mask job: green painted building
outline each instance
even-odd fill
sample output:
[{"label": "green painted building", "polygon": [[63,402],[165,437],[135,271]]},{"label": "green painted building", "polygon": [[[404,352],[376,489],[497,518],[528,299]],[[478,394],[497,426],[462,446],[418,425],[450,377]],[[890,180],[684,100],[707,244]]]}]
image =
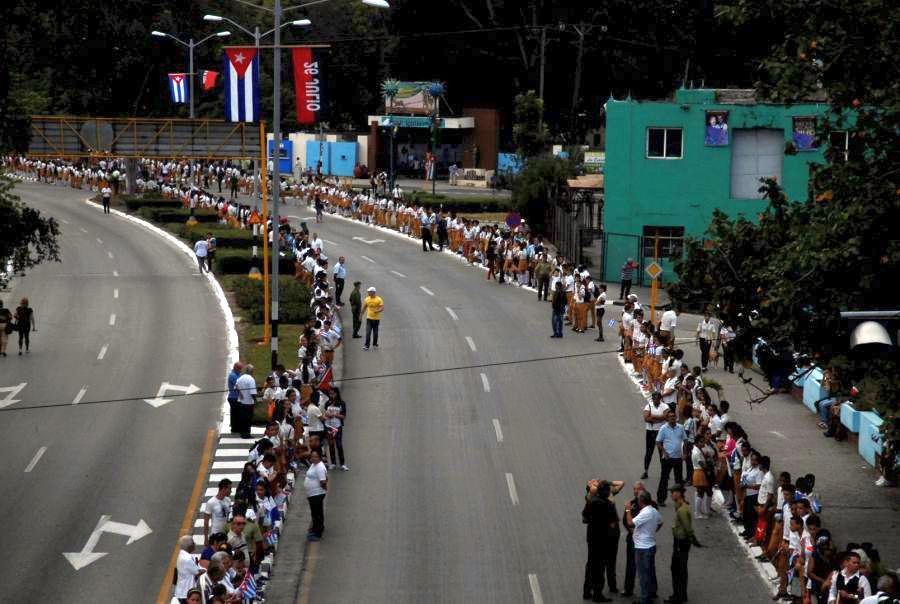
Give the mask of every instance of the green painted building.
[{"label": "green painted building", "polygon": [[[657,243],[664,281],[676,280],[672,261],[681,257],[685,236],[703,237],[715,207],[733,216],[741,214],[754,221],[767,204],[758,191],[762,177],[775,176],[791,199],[806,199],[810,162],[824,162],[824,145],[818,149],[814,136],[815,118],[824,114],[828,105],[823,102],[787,106],[757,103],[751,90],[679,89],[673,101],[609,100],[606,104],[606,130],[605,197],[603,213],[602,271],[606,281],[617,282],[625,259],[633,258],[640,268],[644,285],[651,281],[642,270],[652,262]],[[847,133],[834,132],[830,144],[847,146]],[[787,144],[793,144],[797,154],[785,154]]]}]

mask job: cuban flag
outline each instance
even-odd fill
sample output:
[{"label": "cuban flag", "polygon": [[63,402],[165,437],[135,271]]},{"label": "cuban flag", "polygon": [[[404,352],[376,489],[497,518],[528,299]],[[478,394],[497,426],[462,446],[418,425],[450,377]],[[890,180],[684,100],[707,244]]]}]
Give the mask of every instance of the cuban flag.
[{"label": "cuban flag", "polygon": [[259,120],[259,58],[255,47],[231,47],[225,49],[223,81],[225,93],[225,120],[233,122],[255,122]]},{"label": "cuban flag", "polygon": [[253,601],[257,594],[257,586],[252,574],[248,568],[245,574],[244,578],[238,588],[245,600]]},{"label": "cuban flag", "polygon": [[188,85],[187,78],[185,73],[168,73],[169,78],[170,92],[173,103],[184,103],[188,102]]}]

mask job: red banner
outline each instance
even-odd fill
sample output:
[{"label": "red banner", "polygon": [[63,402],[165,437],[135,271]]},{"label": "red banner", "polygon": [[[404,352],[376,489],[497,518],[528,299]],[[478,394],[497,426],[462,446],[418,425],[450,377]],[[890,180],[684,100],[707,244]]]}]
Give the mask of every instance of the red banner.
[{"label": "red banner", "polygon": [[297,111],[297,122],[301,124],[312,124],[318,121],[325,104],[324,96],[323,61],[323,53],[316,49],[305,47],[292,48],[293,65]]}]

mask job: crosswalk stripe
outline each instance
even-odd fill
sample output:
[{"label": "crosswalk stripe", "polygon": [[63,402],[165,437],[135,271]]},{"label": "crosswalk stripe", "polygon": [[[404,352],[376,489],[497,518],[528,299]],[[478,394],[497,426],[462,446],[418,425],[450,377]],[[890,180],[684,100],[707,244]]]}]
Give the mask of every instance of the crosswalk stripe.
[{"label": "crosswalk stripe", "polygon": [[247,450],[243,448],[221,448],[216,450],[214,455],[214,459],[225,457],[231,458],[236,457],[247,458],[248,454]]}]

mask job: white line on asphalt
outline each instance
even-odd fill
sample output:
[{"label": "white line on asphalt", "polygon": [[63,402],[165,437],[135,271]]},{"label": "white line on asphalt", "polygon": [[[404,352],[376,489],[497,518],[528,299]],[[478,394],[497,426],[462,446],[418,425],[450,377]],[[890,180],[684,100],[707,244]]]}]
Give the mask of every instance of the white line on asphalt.
[{"label": "white line on asphalt", "polygon": [[119,290],[118,288],[114,288],[113,297],[116,299],[120,298],[119,297]]},{"label": "white line on asphalt", "polygon": [[484,373],[480,373],[484,391],[486,392],[490,392],[490,384],[487,375]]},{"label": "white line on asphalt", "polygon": [[420,289],[425,293],[430,296],[434,296],[435,295],[432,291],[427,288],[423,286],[420,286]]},{"label": "white line on asphalt", "polygon": [[528,578],[533,598],[535,604],[543,604],[543,601],[537,575],[532,573],[528,575]]},{"label": "white line on asphalt", "polygon": [[103,345],[98,355],[97,360],[103,360],[107,351],[108,347],[107,345]]},{"label": "white line on asphalt", "polygon": [[470,336],[466,336],[465,338],[468,345],[473,352],[477,351],[475,344],[473,340]]},{"label": "white line on asphalt", "polygon": [[334,242],[326,239],[323,239],[323,242],[330,245],[338,245]]},{"label": "white line on asphalt", "polygon": [[87,390],[87,386],[85,384],[85,386],[81,388],[75,397],[72,402],[73,405],[77,405],[83,398]]},{"label": "white line on asphalt", "polygon": [[288,215],[287,214],[288,218],[292,218],[296,220],[304,220],[300,217],[295,215]]},{"label": "white line on asphalt", "polygon": [[41,446],[38,450],[34,456],[26,467],[24,471],[26,473],[30,473],[36,465],[40,459],[47,449],[47,446]]},{"label": "white line on asphalt", "polygon": [[109,324],[110,326],[114,326],[116,321],[116,315],[115,313],[111,313],[109,320]]},{"label": "white line on asphalt", "polygon": [[80,228],[81,232],[85,233],[89,232],[86,229],[82,228]]},{"label": "white line on asphalt", "polygon": [[113,259],[114,257],[113,253],[109,251],[108,250],[107,254],[110,259]]},{"label": "white line on asphalt", "polygon": [[102,245],[103,244],[103,240],[102,239],[98,237],[97,239],[96,237],[96,241],[100,244]]},{"label": "white line on asphalt", "polygon": [[455,312],[449,307],[445,307],[445,308],[451,317],[454,321],[458,321],[459,319]]},{"label": "white line on asphalt", "polygon": [[497,443],[503,443],[503,435],[499,420],[499,419],[495,418],[492,420],[495,432]]},{"label": "white line on asphalt", "polygon": [[406,278],[406,274],[405,276],[404,274],[394,270],[389,271],[393,274],[397,275],[397,276],[402,278]]},{"label": "white line on asphalt", "polygon": [[375,263],[375,261],[368,257],[364,255],[363,255],[359,257],[363,258],[362,259],[367,261],[371,263]]},{"label": "white line on asphalt", "polygon": [[518,505],[519,501],[515,484],[513,476],[511,473],[506,473],[506,479],[509,491],[509,495],[513,505]]},{"label": "white line on asphalt", "polygon": [[71,224],[65,219],[60,219],[62,223],[67,224]]},{"label": "white line on asphalt", "polygon": [[113,276],[115,277],[119,277],[119,274],[117,270],[113,270]]},{"label": "white line on asphalt", "polygon": [[770,433],[782,439],[786,439],[786,436],[781,433],[777,431],[772,430]]}]

